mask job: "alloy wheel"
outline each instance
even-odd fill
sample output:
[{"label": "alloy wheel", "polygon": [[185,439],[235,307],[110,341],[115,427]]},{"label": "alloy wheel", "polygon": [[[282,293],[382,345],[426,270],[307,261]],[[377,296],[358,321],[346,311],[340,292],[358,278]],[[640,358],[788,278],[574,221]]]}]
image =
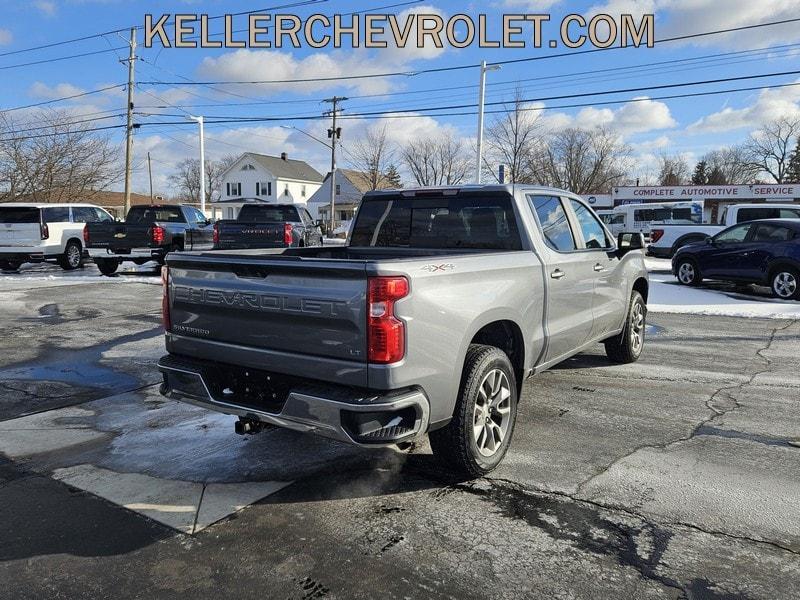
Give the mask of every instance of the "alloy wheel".
[{"label": "alloy wheel", "polygon": [[637,302],[634,306],[631,317],[631,323],[630,332],[632,349],[637,356],[640,353],[644,343],[645,325],[645,316],[643,304]]},{"label": "alloy wheel", "polygon": [[789,272],[780,272],[773,278],[773,290],[780,298],[791,298],[797,290],[798,284],[797,279],[793,273]]},{"label": "alloy wheel", "polygon": [[72,268],[76,268],[79,266],[81,259],[81,252],[79,248],[74,245],[69,245],[66,251],[66,257],[68,265]]},{"label": "alloy wheel", "polygon": [[685,262],[680,265],[678,273],[678,277],[682,284],[690,284],[695,280],[696,274],[694,267],[691,263]]},{"label": "alloy wheel", "polygon": [[486,457],[491,457],[500,449],[507,435],[510,423],[511,409],[511,386],[505,373],[499,369],[493,369],[484,378],[480,385],[474,409],[473,426],[474,439],[480,454]]}]

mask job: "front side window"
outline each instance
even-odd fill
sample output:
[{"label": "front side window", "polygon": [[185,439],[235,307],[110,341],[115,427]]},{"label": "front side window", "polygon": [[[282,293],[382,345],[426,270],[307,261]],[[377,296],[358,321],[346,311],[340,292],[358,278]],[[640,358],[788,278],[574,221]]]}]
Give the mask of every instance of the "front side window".
[{"label": "front side window", "polygon": [[780,209],[780,218],[800,219],[800,208],[795,209]]},{"label": "front side window", "polygon": [[576,243],[561,201],[558,197],[546,196],[528,196],[538,218],[542,234],[547,245],[552,249],[563,252],[568,252],[576,249]]},{"label": "front side window", "polygon": [[758,225],[758,226],[754,233],[752,240],[755,242],[762,242],[771,243],[784,242],[793,239],[794,233],[791,229],[782,226],[764,223],[763,223]]},{"label": "front side window", "polygon": [[746,238],[752,226],[751,222],[746,224],[738,225],[733,227],[720,233],[713,238],[715,243],[734,243],[743,242]]},{"label": "front side window", "polygon": [[604,249],[611,246],[606,235],[605,230],[600,222],[592,211],[584,205],[576,200],[570,199],[571,204],[576,216],[583,235],[585,245],[587,249]]}]

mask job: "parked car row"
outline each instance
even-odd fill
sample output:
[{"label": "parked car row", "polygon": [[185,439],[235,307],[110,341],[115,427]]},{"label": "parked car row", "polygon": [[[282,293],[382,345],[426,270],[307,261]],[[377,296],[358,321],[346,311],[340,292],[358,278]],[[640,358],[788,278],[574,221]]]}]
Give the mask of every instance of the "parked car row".
[{"label": "parked car row", "polygon": [[113,274],[124,261],[143,264],[152,260],[162,264],[170,251],[254,248],[302,247],[323,245],[323,237],[320,229],[304,207],[293,205],[245,205],[236,221],[220,221],[214,224],[200,211],[193,207],[184,205],[138,205],[131,208],[123,222],[117,221],[104,209],[88,204],[36,204],[9,203],[0,205],[0,269],[15,271],[25,262],[55,261],[67,271],[80,267],[86,255],[90,256],[104,276]]}]

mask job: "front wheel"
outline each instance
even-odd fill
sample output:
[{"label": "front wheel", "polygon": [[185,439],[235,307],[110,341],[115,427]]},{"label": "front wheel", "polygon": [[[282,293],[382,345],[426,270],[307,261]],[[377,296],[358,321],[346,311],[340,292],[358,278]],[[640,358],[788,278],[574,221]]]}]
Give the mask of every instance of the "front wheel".
[{"label": "front wheel", "polygon": [[678,260],[676,272],[679,283],[689,286],[698,286],[702,282],[702,278],[697,262],[690,258],[684,258]]},{"label": "front wheel", "polygon": [[4,261],[0,261],[0,270],[4,271],[15,272],[19,270],[21,263],[13,261],[8,261],[2,260]]},{"label": "front wheel", "polygon": [[793,299],[800,299],[800,272],[790,267],[782,267],[773,272],[771,279],[771,287],[774,295],[779,298],[788,300]]},{"label": "front wheel", "polygon": [[120,261],[117,259],[100,258],[96,258],[94,261],[99,270],[103,275],[108,276],[114,274],[120,265]]},{"label": "front wheel", "polygon": [[71,241],[66,246],[64,253],[59,257],[58,262],[62,269],[67,270],[73,270],[77,269],[82,265],[83,259],[82,250],[80,246],[77,242]]},{"label": "front wheel", "polygon": [[646,316],[647,309],[643,298],[638,291],[632,291],[628,314],[623,331],[618,335],[604,342],[606,353],[609,359],[616,363],[625,364],[637,361],[641,355],[643,349],[645,336]]},{"label": "front wheel", "polygon": [[517,411],[517,387],[513,368],[507,355],[496,347],[473,344],[468,350],[458,396],[451,421],[445,428],[431,432],[429,436],[434,455],[447,470],[460,477],[473,478],[481,477],[494,469],[506,454],[512,437]]}]

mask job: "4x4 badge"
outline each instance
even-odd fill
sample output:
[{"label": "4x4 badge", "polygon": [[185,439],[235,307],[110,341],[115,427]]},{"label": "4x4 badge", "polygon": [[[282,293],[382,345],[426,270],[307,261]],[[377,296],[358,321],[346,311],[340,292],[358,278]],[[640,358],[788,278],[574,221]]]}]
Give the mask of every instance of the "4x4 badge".
[{"label": "4x4 badge", "polygon": [[420,269],[429,272],[448,271],[455,269],[455,265],[451,263],[441,264],[437,265],[433,264],[425,265]]}]

